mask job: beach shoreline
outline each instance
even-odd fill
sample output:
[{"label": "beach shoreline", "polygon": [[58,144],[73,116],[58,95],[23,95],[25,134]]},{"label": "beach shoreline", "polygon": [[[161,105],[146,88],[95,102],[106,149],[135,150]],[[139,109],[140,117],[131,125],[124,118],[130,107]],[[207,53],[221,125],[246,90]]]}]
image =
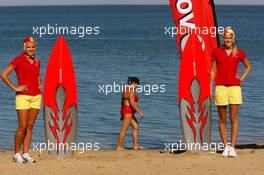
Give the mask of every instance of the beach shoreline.
[{"label": "beach shoreline", "polygon": [[220,153],[200,152],[192,152],[188,151],[183,153],[173,154],[168,151],[164,151],[156,149],[150,150],[125,150],[123,151],[109,150],[87,151],[83,153],[75,153],[74,155],[65,157],[53,157],[48,155],[47,151],[40,153],[36,151],[30,151],[30,152],[38,162],[35,164],[21,164],[12,162],[13,152],[0,152],[0,167],[1,175],[10,175],[23,174],[32,175],[36,174],[40,175],[49,174],[63,174],[65,175],[76,174],[80,175],[85,174],[124,174],[128,175],[137,174],[187,174],[202,174],[206,175],[213,174],[248,174],[259,175],[264,172],[264,149],[262,148],[257,149],[241,148],[236,150],[238,155],[236,158],[223,158]]}]

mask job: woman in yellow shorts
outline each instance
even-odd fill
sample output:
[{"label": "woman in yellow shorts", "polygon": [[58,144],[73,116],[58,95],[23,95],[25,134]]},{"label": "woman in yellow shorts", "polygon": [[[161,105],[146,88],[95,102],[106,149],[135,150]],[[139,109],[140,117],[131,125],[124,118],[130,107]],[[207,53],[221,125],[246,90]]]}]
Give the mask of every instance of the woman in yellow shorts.
[{"label": "woman in yellow shorts", "polygon": [[[16,107],[18,118],[18,128],[16,132],[14,140],[15,144],[15,154],[13,158],[13,161],[21,163],[25,163],[27,162],[31,163],[35,163],[35,161],[28,152],[31,140],[33,126],[38,114],[41,104],[41,90],[40,67],[40,60],[35,56],[36,46],[36,41],[31,37],[25,37],[23,45],[23,51],[20,55],[13,59],[11,63],[5,68],[1,74],[2,80],[12,89],[16,92]],[[10,73],[14,71],[15,70],[17,77],[18,81],[18,85],[15,85],[8,77]],[[21,155],[20,150],[22,144],[23,146],[22,154]]]},{"label": "woman in yellow shorts", "polygon": [[[251,65],[245,54],[242,49],[238,48],[236,42],[236,37],[235,33],[233,29],[229,27],[230,28],[226,28],[222,36],[223,44],[220,48],[217,48],[213,51],[212,56],[211,82],[211,86],[215,79],[215,103],[217,107],[219,115],[219,129],[221,138],[225,146],[222,156],[227,157],[236,157],[235,147],[238,134],[238,113],[239,105],[242,104],[242,94],[240,86],[240,83],[244,81],[251,69]],[[228,139],[226,129],[226,114],[227,106],[229,106],[229,110],[231,123],[231,145],[228,145]],[[243,73],[240,77],[237,72],[238,68],[238,65],[240,61],[244,64],[245,68]]]}]

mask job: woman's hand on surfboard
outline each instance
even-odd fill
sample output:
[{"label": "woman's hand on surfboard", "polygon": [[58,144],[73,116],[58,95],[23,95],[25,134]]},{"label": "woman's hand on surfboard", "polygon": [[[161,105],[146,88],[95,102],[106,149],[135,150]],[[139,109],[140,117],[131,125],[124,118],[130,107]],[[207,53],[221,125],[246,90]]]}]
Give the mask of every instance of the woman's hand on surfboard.
[{"label": "woman's hand on surfboard", "polygon": [[39,89],[42,90],[42,84],[39,84]]},{"label": "woman's hand on surfboard", "polygon": [[17,86],[14,90],[17,92],[22,92],[27,90],[29,88],[25,85],[20,85],[22,86]]}]

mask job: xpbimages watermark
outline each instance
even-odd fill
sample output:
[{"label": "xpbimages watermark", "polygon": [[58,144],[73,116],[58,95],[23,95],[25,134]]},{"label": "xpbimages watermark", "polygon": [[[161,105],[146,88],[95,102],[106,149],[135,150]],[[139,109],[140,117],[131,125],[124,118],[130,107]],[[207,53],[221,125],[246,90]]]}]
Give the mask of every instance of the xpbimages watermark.
[{"label": "xpbimages watermark", "polygon": [[100,143],[81,143],[83,142],[75,143],[69,143],[71,144],[65,143],[53,143],[49,141],[47,143],[45,142],[34,142],[32,143],[33,147],[33,150],[38,151],[41,153],[44,151],[55,151],[53,150],[64,151],[66,150],[75,151],[73,152],[77,151],[79,153],[83,153],[86,151],[98,151],[100,148]]},{"label": "xpbimages watermark", "polygon": [[108,95],[112,93],[119,93],[127,91],[134,91],[138,93],[144,93],[144,95],[151,95],[151,93],[165,93],[166,91],[166,85],[162,84],[157,84],[149,85],[151,84],[137,85],[139,86],[135,89],[129,85],[125,85],[123,82],[120,84],[114,82],[111,84],[106,84],[98,85],[98,92],[103,94]]},{"label": "xpbimages watermark", "polygon": [[167,151],[173,152],[178,151],[183,151],[187,150],[194,151],[211,151],[215,152],[217,151],[221,151],[223,150],[225,145],[222,143],[201,143],[186,143],[181,140],[179,142],[175,143],[169,142],[165,142],[164,145],[165,146],[164,150]]},{"label": "xpbimages watermark", "polygon": [[46,35],[74,35],[79,37],[80,38],[93,35],[99,35],[100,33],[100,27],[98,26],[61,26],[57,24],[53,25],[48,24],[45,26],[33,26],[32,29],[33,30],[32,34],[34,35],[38,35],[40,38]]},{"label": "xpbimages watermark", "polygon": [[188,33],[189,34],[206,35],[208,35],[213,38],[217,36],[217,34],[222,35],[225,30],[226,27],[213,27],[215,26],[209,27],[192,27],[194,28],[184,26],[178,27],[165,26],[164,29],[165,30],[164,34],[169,36],[173,38],[174,37],[177,35],[184,35]]}]

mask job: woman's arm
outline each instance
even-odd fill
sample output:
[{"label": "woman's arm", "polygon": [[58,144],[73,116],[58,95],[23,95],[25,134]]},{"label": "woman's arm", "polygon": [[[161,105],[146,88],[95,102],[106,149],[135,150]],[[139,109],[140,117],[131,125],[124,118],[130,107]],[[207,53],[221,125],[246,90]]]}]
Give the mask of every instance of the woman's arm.
[{"label": "woman's arm", "polygon": [[212,59],[211,69],[210,74],[210,88],[211,94],[212,96],[212,92],[213,82],[215,77],[216,69],[216,63],[215,59]]},{"label": "woman's arm", "polygon": [[134,99],[135,95],[133,91],[131,93],[130,91],[129,101],[130,105],[135,111],[139,113],[140,117],[143,118],[144,116],[144,114],[140,109]]},{"label": "woman's arm", "polygon": [[42,90],[42,84],[40,75],[39,75],[38,79],[39,83],[38,81],[39,85],[39,89]]},{"label": "woman's arm", "polygon": [[243,61],[242,61],[246,69],[244,71],[241,77],[238,77],[238,78],[241,82],[245,80],[249,73],[252,69],[252,67],[248,59],[247,58]]},{"label": "woman's arm", "polygon": [[9,76],[9,75],[14,69],[12,65],[10,65],[6,67],[1,74],[1,77],[4,82],[5,83],[12,89],[17,92],[19,92],[27,90],[27,86],[26,85],[18,86],[14,85],[11,81],[8,76]]}]

